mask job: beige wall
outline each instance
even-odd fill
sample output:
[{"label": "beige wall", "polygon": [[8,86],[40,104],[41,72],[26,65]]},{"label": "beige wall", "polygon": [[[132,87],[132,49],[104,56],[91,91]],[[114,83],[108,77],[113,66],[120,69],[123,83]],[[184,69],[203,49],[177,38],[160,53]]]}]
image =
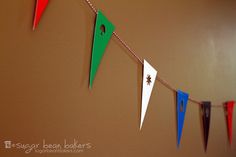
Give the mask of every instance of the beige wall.
[{"label": "beige wall", "polygon": [[[92,91],[88,89],[89,72],[92,40],[95,15],[83,0],[52,0],[49,5],[36,31],[32,31],[32,22],[35,3],[33,0],[17,0],[5,1],[1,0],[0,5],[0,142],[0,156],[27,156],[21,150],[5,150],[3,141],[8,140],[24,143],[35,143],[40,142],[44,139],[52,143],[61,143],[65,139],[72,139],[77,138],[82,142],[88,142],[92,143],[92,148],[80,154],[56,154],[60,156],[140,157],[172,156],[191,157],[207,156],[212,157],[232,157],[236,155],[236,120],[234,115],[233,144],[231,150],[228,144],[226,123],[223,109],[213,107],[207,155],[204,153],[199,111],[199,107],[191,102],[188,105],[180,150],[176,150],[176,128],[175,95],[161,84],[157,82],[154,88],[142,131],[139,131],[141,96],[142,67],[128,53],[117,40],[113,37],[106,51],[95,80]],[[107,0],[92,0],[96,7],[100,8],[114,24],[117,31],[141,57],[147,59],[152,65],[158,69],[158,74],[166,79],[175,87],[189,92],[191,96],[199,100],[210,100],[215,104],[220,104],[225,101],[236,98],[236,0],[148,0],[144,1],[130,0],[111,1]],[[30,156],[43,156],[32,152]],[[45,156],[52,156],[52,154],[45,154]]]}]

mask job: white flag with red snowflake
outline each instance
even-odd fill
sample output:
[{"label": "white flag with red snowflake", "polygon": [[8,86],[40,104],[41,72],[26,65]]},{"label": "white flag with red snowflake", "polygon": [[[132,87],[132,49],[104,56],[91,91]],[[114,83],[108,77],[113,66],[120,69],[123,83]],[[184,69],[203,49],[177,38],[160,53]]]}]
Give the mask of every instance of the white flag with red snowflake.
[{"label": "white flag with red snowflake", "polygon": [[152,91],[156,78],[157,74],[157,71],[145,60],[144,59],[143,72],[143,76],[142,93],[142,102],[141,113],[140,130],[141,130],[145,116],[148,106],[148,105]]}]

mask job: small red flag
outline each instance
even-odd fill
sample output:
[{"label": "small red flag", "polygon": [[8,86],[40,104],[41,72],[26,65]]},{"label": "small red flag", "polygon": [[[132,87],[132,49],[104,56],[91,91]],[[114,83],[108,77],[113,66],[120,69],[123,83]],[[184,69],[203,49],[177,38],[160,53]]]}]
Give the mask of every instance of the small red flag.
[{"label": "small red flag", "polygon": [[49,0],[37,0],[36,4],[35,13],[33,25],[33,29],[34,31],[37,26],[44,11],[47,5]]},{"label": "small red flag", "polygon": [[232,133],[233,125],[232,127],[233,122],[232,124],[233,118],[233,111],[234,103],[236,102],[232,101],[228,101],[227,103],[226,101],[226,111],[227,115],[226,113],[227,117],[226,116],[227,120],[228,132],[229,142],[231,145],[232,143]]}]

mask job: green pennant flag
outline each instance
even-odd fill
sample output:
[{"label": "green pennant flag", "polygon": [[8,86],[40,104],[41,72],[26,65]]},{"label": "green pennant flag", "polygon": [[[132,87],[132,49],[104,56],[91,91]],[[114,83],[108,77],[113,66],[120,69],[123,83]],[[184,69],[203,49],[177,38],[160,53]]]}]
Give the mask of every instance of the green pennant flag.
[{"label": "green pennant flag", "polygon": [[103,15],[101,11],[98,11],[98,15],[97,13],[95,28],[93,42],[92,57],[91,61],[90,74],[90,88],[92,88],[93,82],[97,71],[102,58],[105,51],[107,45],[112,35],[115,28],[113,24]]}]

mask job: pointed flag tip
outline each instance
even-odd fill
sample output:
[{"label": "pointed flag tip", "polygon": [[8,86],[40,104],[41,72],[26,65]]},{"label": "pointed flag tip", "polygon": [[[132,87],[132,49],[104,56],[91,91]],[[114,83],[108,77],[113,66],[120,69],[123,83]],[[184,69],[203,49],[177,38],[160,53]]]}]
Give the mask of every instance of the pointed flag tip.
[{"label": "pointed flag tip", "polygon": [[143,124],[144,119],[145,118],[141,117],[139,128],[140,132],[141,131]]},{"label": "pointed flag tip", "polygon": [[37,0],[36,3],[35,11],[34,15],[33,26],[33,30],[35,30],[35,28],[36,28],[38,24],[45,9],[46,8],[49,1],[50,0]]},{"label": "pointed flag tip", "polygon": [[[33,31],[36,29],[37,26],[35,19],[34,19],[34,21],[33,21],[33,28],[32,29],[33,29]],[[35,18],[35,17],[34,17]]]},{"label": "pointed flag tip", "polygon": [[204,151],[206,154],[207,150],[207,142],[204,146]]},{"label": "pointed flag tip", "polygon": [[139,130],[140,132],[142,128],[142,124],[140,124]]},{"label": "pointed flag tip", "polygon": [[177,149],[181,148],[180,147],[180,143],[178,141],[177,145]]}]

